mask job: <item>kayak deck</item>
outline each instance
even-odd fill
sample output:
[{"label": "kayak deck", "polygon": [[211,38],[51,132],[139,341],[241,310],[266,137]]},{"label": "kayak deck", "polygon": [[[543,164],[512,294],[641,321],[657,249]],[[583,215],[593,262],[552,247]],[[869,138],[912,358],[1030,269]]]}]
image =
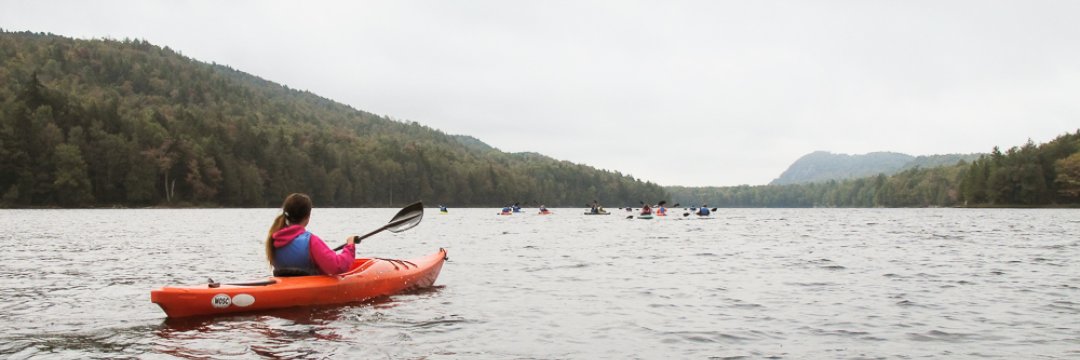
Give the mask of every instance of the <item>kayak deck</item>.
[{"label": "kayak deck", "polygon": [[410,290],[432,286],[437,278],[446,257],[446,250],[440,249],[435,253],[420,258],[405,260],[371,258],[355,259],[349,271],[333,276],[324,275],[289,277],[271,277],[264,281],[239,284],[206,284],[191,286],[168,286],[151,291],[151,301],[159,305],[169,318],[175,318],[229,314],[301,306],[324,305],[357,302],[380,296],[390,295]]}]

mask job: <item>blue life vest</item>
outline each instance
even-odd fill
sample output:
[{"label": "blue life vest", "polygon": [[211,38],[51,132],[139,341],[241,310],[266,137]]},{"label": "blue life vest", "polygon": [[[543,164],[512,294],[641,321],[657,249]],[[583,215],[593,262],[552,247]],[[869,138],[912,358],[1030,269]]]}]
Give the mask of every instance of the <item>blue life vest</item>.
[{"label": "blue life vest", "polygon": [[698,215],[705,216],[710,214],[710,209],[708,208],[703,207],[699,209]]},{"label": "blue life vest", "polygon": [[292,276],[315,275],[321,274],[321,272],[314,263],[310,254],[310,243],[311,233],[306,231],[283,247],[274,249],[275,276]]}]

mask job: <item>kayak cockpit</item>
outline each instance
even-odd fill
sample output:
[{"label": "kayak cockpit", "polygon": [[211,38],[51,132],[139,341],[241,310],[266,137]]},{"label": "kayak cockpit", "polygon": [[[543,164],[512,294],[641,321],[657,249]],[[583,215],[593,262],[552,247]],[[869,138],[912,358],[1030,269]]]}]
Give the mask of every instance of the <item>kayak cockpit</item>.
[{"label": "kayak cockpit", "polygon": [[375,263],[375,259],[367,258],[362,258],[358,259],[355,259],[349,270],[340,275],[348,275],[361,272],[365,270]]}]

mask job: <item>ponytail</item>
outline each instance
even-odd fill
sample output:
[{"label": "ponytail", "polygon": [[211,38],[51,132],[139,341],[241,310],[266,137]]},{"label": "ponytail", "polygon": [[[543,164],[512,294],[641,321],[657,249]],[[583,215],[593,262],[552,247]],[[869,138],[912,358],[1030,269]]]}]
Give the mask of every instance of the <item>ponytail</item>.
[{"label": "ponytail", "polygon": [[306,194],[294,193],[286,197],[282,205],[282,213],[277,216],[269,230],[265,245],[267,259],[272,268],[274,265],[274,257],[273,234],[280,230],[288,224],[292,225],[300,223],[309,217],[313,205],[310,198]]},{"label": "ponytail", "polygon": [[269,230],[266,240],[265,244],[267,260],[271,267],[274,267],[274,255],[273,234],[279,230],[284,227],[286,219],[284,214],[279,214],[275,219],[272,225]]}]

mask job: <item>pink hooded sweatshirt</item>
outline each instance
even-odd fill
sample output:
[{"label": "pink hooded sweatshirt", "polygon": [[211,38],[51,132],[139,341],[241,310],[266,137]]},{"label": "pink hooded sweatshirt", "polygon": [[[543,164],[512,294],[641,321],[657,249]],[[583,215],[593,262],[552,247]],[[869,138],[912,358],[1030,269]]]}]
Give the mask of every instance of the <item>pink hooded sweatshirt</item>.
[{"label": "pink hooded sweatshirt", "polygon": [[[336,253],[326,245],[327,244],[314,234],[310,234],[309,249],[311,257],[314,263],[324,274],[331,275],[336,275],[348,271],[355,258],[355,247],[351,244],[344,247],[340,253]],[[306,231],[304,227],[300,225],[292,225],[283,228],[276,232],[272,235],[273,243],[275,249],[283,247],[290,243],[294,239]]]}]

